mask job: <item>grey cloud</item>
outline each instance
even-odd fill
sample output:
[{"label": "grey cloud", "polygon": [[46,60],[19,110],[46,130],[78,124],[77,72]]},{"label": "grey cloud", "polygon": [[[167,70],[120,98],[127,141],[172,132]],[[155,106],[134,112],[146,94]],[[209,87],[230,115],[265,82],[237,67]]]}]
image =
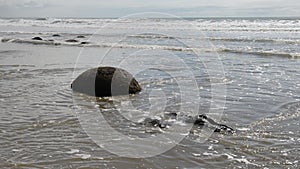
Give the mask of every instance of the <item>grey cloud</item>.
[{"label": "grey cloud", "polygon": [[173,1],[167,0],[111,0],[107,1],[103,0],[84,0],[86,1],[78,0],[0,0],[0,13],[2,17],[33,17],[37,16],[46,17],[118,17],[137,12],[164,12],[183,17],[193,16],[191,17],[216,16],[300,16],[300,1],[298,0],[225,0],[227,1],[219,0],[171,0]]},{"label": "grey cloud", "polygon": [[45,7],[46,6],[46,2],[44,1],[36,1],[32,0],[30,1],[24,2],[22,5],[23,7],[28,8],[38,8]]}]

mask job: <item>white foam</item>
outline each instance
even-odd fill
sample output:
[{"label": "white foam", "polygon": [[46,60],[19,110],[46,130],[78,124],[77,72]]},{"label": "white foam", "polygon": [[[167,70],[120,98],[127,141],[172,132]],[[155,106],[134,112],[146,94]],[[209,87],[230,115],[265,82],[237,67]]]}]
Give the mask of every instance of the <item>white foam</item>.
[{"label": "white foam", "polygon": [[21,149],[12,149],[13,152],[20,152],[24,150]]},{"label": "white foam", "polygon": [[89,154],[74,154],[77,156],[81,158],[82,159],[87,159],[91,157],[91,155]]},{"label": "white foam", "polygon": [[204,152],[203,155],[208,156],[213,156],[215,154],[212,153]]},{"label": "white foam", "polygon": [[28,19],[0,19],[0,26],[33,26],[52,27],[75,28],[91,28],[89,27],[99,28],[105,24],[114,23],[110,26],[119,26],[116,28],[129,29],[138,29],[133,23],[139,23],[139,27],[151,29],[191,29],[191,24],[198,28],[202,30],[221,30],[252,31],[295,31],[299,30],[300,24],[300,20],[286,20],[270,19],[266,20],[262,19],[258,19],[254,20],[250,19],[225,19],[221,20],[209,19],[185,20],[177,19],[179,20],[157,19],[138,19],[134,18],[130,19],[129,18],[120,20],[116,19],[76,19],[48,18],[44,20]]},{"label": "white foam", "polygon": [[249,131],[251,129],[246,127],[240,127],[242,128],[238,128],[237,130],[242,131]]},{"label": "white foam", "polygon": [[81,151],[77,149],[71,149],[71,150],[66,152],[66,153],[71,154],[77,153]]},{"label": "white foam", "polygon": [[247,160],[248,159],[242,158],[240,159],[233,159],[236,161],[243,163],[252,165],[256,166],[260,166],[258,164],[252,163]]},{"label": "white foam", "polygon": [[251,164],[249,165],[260,166],[257,164],[253,163],[249,161],[245,158],[244,157],[243,155],[242,158],[236,158],[237,156],[238,155],[230,154],[225,153],[225,154],[222,155],[228,156],[226,157],[230,160],[236,161],[242,163],[249,164],[247,165]]},{"label": "white foam", "polygon": [[200,157],[201,155],[202,154],[192,153],[192,155],[196,157]]}]

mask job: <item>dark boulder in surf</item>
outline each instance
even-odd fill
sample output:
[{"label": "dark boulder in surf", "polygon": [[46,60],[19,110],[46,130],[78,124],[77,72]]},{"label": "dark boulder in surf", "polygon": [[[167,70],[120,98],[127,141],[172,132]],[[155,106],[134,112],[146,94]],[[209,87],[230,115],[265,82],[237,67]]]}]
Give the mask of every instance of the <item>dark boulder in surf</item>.
[{"label": "dark boulder in surf", "polygon": [[44,40],[40,37],[33,37],[32,40]]},{"label": "dark boulder in surf", "polygon": [[84,41],[80,43],[83,45],[91,44],[89,43],[91,42]]},{"label": "dark boulder in surf", "polygon": [[109,67],[99,67],[97,68],[89,69],[80,75],[75,79],[71,85],[71,87],[74,91],[86,94],[92,96],[101,97],[122,95],[135,94],[141,91],[141,87],[134,77],[128,72],[124,70],[119,68]]},{"label": "dark boulder in surf", "polygon": [[75,43],[79,41],[74,39],[73,39],[69,39],[64,42]]},{"label": "dark boulder in surf", "polygon": [[86,37],[82,35],[78,35],[77,38],[84,38]]},{"label": "dark boulder in surf", "polygon": [[56,37],[60,37],[60,35],[58,34],[54,34],[51,36]]}]

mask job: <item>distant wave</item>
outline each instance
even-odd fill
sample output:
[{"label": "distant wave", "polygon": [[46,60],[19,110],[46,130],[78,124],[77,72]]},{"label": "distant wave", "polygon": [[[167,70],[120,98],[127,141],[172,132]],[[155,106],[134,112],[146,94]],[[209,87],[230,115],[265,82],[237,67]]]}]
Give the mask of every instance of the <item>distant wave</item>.
[{"label": "distant wave", "polygon": [[199,28],[199,30],[204,31],[214,31],[231,32],[262,32],[300,32],[300,29],[298,28],[268,28],[225,28],[207,27],[207,26],[203,28]]},{"label": "distant wave", "polygon": [[123,44],[113,43],[91,43],[93,42],[83,43],[86,41],[72,43],[59,41],[38,40],[18,39],[3,38],[2,40],[1,38],[1,42],[6,43],[8,42],[13,43],[23,43],[39,45],[64,45],[68,46],[91,47],[105,47],[124,48],[128,48],[147,49],[158,49],[176,51],[190,51],[197,50],[196,48],[192,48],[177,46],[171,46],[157,45],[153,45],[127,44],[121,43]]},{"label": "distant wave", "polygon": [[209,38],[209,40],[214,41],[218,41],[235,42],[251,42],[268,43],[276,43],[293,44],[300,44],[300,39],[250,39],[234,38],[225,38],[219,37],[221,38]]},{"label": "distant wave", "polygon": [[[173,19],[139,19],[135,18],[121,19],[91,19],[69,18],[45,18],[25,19],[15,18],[13,19],[0,19],[0,26],[31,26],[63,28],[100,28],[104,25],[108,23],[115,23],[110,26],[117,26],[116,29],[139,29],[143,28],[148,29],[174,29],[178,30],[181,29],[185,30],[190,29],[195,29],[195,27],[202,31],[234,31],[245,32],[243,31],[252,32],[300,32],[300,20],[298,19],[291,20],[287,19],[255,19],[257,20],[249,19],[221,19],[217,20],[208,18],[206,19],[191,20]],[[134,24],[127,24],[132,23]]]},{"label": "distant wave", "polygon": [[136,35],[132,35],[128,37],[135,38],[141,38],[156,39],[175,39],[175,37],[167,36],[168,35],[153,34],[140,34]]},{"label": "distant wave", "polygon": [[269,56],[286,57],[296,59],[300,59],[300,53],[287,53],[275,51],[259,51],[243,50],[238,50],[234,49],[222,48],[223,49],[218,49],[219,52],[229,53],[242,54],[254,55],[263,56]]},{"label": "distant wave", "polygon": [[89,47],[115,48],[125,48],[146,49],[156,49],[173,51],[192,52],[213,52],[224,53],[245,54],[249,55],[266,56],[270,56],[285,57],[297,59],[300,59],[300,53],[288,53],[276,51],[269,51],[257,50],[253,49],[249,50],[224,48],[216,48],[218,49],[208,48],[203,49],[201,48],[194,48],[178,46],[153,45],[128,44],[120,43],[95,43],[91,42],[85,43],[79,41],[74,43],[64,42],[53,41],[41,40],[16,39],[3,38],[0,42],[7,43],[22,43],[38,45],[55,45],[55,46],[59,45],[68,46]]},{"label": "distant wave", "polygon": [[5,38],[1,39],[1,42],[6,43],[6,42],[17,43],[35,44],[36,45],[61,45],[61,43],[60,42],[48,41],[41,41],[43,40],[39,41],[35,40],[21,39],[14,39]]}]

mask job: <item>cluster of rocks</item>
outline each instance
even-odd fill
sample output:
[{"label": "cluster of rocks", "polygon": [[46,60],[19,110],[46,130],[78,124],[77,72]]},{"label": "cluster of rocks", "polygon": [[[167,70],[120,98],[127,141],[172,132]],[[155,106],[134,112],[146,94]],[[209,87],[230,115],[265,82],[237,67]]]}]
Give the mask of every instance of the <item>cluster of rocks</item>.
[{"label": "cluster of rocks", "polygon": [[[73,39],[69,39],[65,40],[65,42],[72,43],[79,43],[83,45],[89,44],[91,43],[87,41],[83,41],[81,42],[78,40],[76,39],[82,39],[87,38],[83,35],[78,35],[77,37]],[[33,36],[32,40],[43,41],[44,39],[38,36],[34,37]],[[53,34],[52,37],[61,37],[61,35],[59,34]],[[55,41],[52,39],[48,40],[46,41]]]},{"label": "cluster of rocks", "polygon": [[168,113],[163,116],[165,117],[161,119],[157,119],[147,118],[141,123],[139,123],[148,127],[158,127],[162,129],[168,128],[170,126],[177,120],[180,119],[182,122],[187,123],[193,123],[194,126],[199,127],[203,127],[205,124],[213,126],[215,128],[214,132],[228,132],[233,133],[234,131],[234,129],[226,125],[217,123],[212,119],[203,114],[195,116],[189,116],[189,115],[178,117],[179,115],[176,113]]},{"label": "cluster of rocks", "polygon": [[[96,68],[90,69],[81,74],[75,79],[71,85],[71,87],[74,91],[86,94],[92,96],[100,97],[111,96],[123,95],[134,94],[139,93],[142,89],[136,79],[128,72],[124,70],[119,68],[109,67],[100,67]],[[224,131],[229,132],[234,132],[234,130],[226,125],[217,123],[213,119],[209,118],[205,115],[189,116],[184,116],[178,117],[178,113],[166,113],[163,118],[159,119],[146,118],[143,122],[136,124],[145,126],[156,127],[163,129],[168,128],[168,126],[171,126],[174,121],[179,120],[183,121],[185,123],[193,123],[194,126],[203,126],[207,124],[215,126],[215,132],[220,132]]]}]

